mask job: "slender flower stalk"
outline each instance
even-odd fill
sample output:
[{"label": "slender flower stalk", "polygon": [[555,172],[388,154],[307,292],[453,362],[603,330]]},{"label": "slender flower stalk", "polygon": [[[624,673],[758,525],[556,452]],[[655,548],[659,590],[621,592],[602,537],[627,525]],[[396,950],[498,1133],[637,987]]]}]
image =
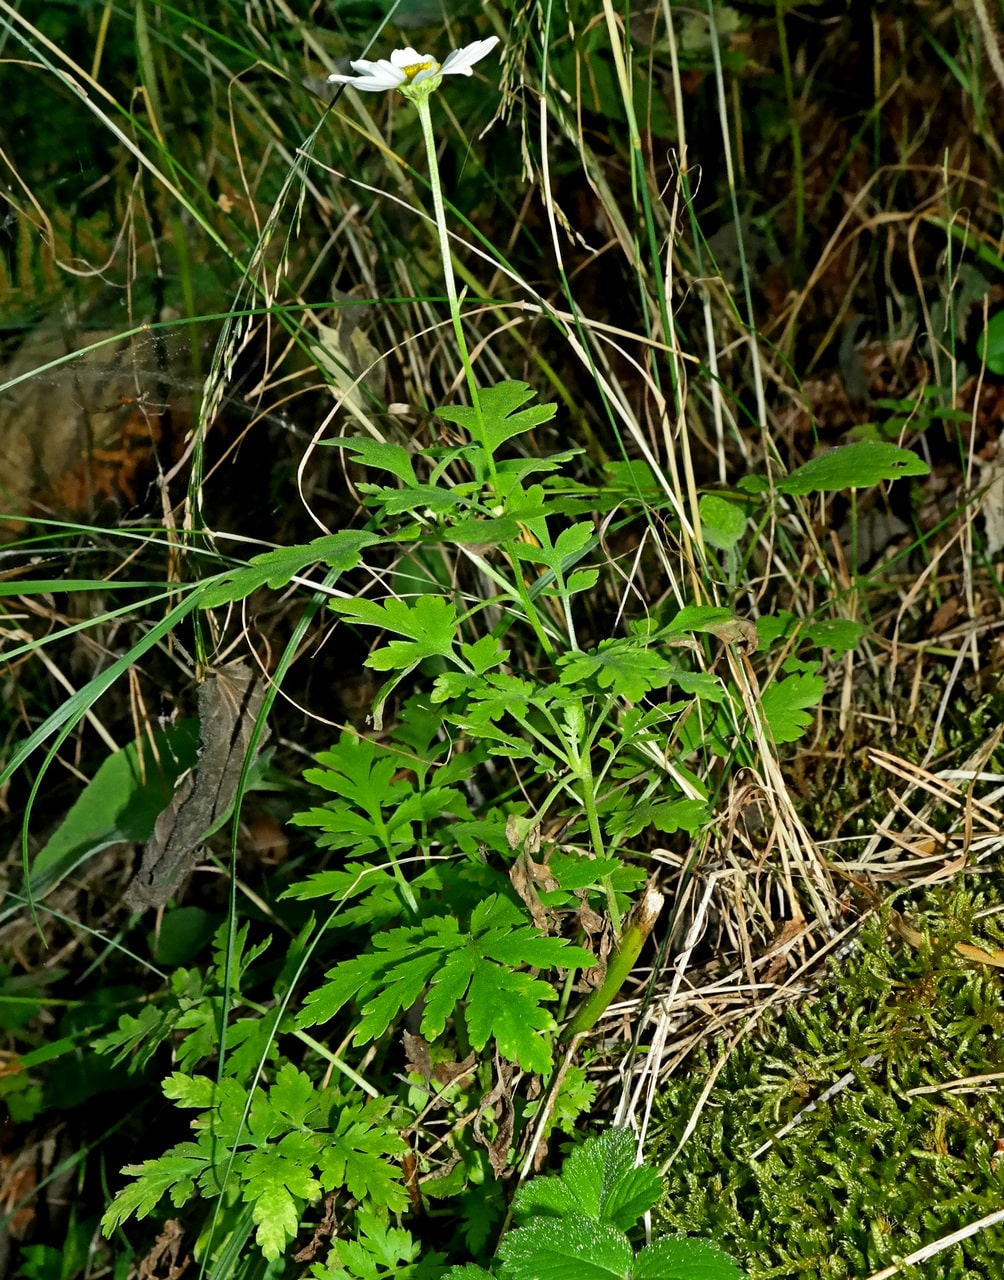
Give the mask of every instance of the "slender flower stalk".
[{"label": "slender flower stalk", "polygon": [[418,114],[427,154],[434,213],[452,322],[481,438],[477,442],[483,449],[491,476],[495,476],[494,458],[485,444],[481,404],[463,326],[449,240],[429,99],[445,75],[456,74],[471,76],[473,65],[485,57],[499,42],[496,35],[451,52],[441,64],[431,55],[420,53],[411,47],[394,51],[389,58],[372,61],[362,59],[350,62],[357,75],[331,74],[328,81],[348,84],[360,90],[376,92],[396,89],[413,102]]},{"label": "slender flower stalk", "polygon": [[428,97],[414,99],[426,147],[435,219],[444,271],[444,277],[453,327],[481,437],[478,443],[482,445],[491,472],[494,478],[494,460],[491,452],[485,445],[480,399],[463,325],[453,266],[440,179],[436,146]]}]

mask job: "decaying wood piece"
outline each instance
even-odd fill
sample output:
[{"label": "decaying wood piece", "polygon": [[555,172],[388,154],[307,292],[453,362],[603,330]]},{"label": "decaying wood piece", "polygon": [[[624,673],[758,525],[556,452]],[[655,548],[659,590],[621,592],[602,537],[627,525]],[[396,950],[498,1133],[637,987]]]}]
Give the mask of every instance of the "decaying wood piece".
[{"label": "decaying wood piece", "polygon": [[198,692],[200,731],[198,765],[182,777],[170,804],[158,817],[153,834],[145,847],[140,868],[124,894],[124,904],[134,910],[163,906],[192,869],[203,841],[232,807],[257,716],[261,710],[265,689],[262,679],[243,662],[238,661],[209,672]]}]

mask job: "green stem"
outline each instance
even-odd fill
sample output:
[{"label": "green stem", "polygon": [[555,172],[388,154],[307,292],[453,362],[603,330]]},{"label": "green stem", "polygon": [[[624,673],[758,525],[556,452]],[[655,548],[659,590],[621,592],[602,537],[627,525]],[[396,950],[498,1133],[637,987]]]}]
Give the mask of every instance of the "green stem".
[{"label": "green stem", "polygon": [[484,452],[493,482],[496,476],[494,459],[486,444],[480,399],[464,331],[454,272],[439,171],[437,151],[428,97],[412,97],[418,114],[426,149],[435,220],[443,266],[447,294],[456,341],[463,365],[472,404],[478,424],[479,444]]},{"label": "green stem", "polygon": [[647,889],[635,911],[633,917],[624,929],[616,950],[609,959],[605,978],[601,986],[587,999],[574,1018],[563,1030],[560,1037],[561,1041],[566,1042],[591,1029],[613,1001],[629,976],[644,943],[650,934],[663,906],[664,896],[654,889]]}]

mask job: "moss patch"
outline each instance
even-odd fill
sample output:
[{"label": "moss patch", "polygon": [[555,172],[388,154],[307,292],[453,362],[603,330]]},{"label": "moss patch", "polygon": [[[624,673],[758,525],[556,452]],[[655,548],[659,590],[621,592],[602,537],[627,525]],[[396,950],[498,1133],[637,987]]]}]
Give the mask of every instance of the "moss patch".
[{"label": "moss patch", "polygon": [[[717,1079],[694,1133],[668,1172],[666,1199],[656,1214],[657,1228],[707,1234],[744,1263],[752,1280],[789,1276],[860,1280],[1004,1205],[1004,1160],[995,1149],[1004,1134],[1004,1079],[972,1080],[1004,1071],[1004,1009],[1001,1002],[1002,970],[965,959],[959,943],[994,951],[1004,943],[1004,925],[995,910],[1002,879],[995,875],[981,880],[979,888],[942,890],[909,915],[909,926],[896,929],[894,912],[866,923],[853,956],[828,970],[820,995],[765,1018],[737,1048]],[[662,1089],[651,1160],[670,1157],[722,1047],[714,1046]],[[1004,1225],[952,1246],[900,1275],[947,1278],[1004,1275]],[[754,1154],[814,1100],[818,1105],[755,1159]],[[849,1074],[844,1086],[825,1101],[821,1096]]]}]

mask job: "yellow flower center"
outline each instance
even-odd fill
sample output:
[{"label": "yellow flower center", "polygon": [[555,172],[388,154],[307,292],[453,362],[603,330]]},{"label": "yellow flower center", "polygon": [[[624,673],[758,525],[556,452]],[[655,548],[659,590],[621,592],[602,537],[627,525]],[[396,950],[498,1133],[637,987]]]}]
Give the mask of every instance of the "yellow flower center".
[{"label": "yellow flower center", "polygon": [[425,61],[405,66],[402,69],[408,81],[411,82],[419,72],[433,68],[437,65],[434,60],[430,59]]}]

